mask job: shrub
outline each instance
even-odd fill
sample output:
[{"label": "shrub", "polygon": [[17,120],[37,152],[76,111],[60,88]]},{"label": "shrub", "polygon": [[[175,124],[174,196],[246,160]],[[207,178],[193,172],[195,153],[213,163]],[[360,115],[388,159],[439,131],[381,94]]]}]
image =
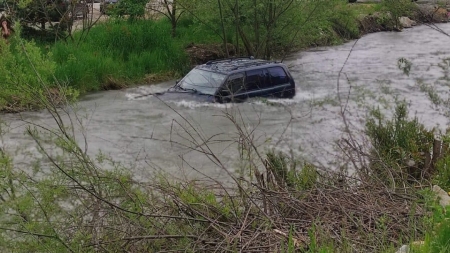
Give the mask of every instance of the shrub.
[{"label": "shrub", "polygon": [[389,17],[391,20],[390,24],[391,23],[393,24],[395,28],[401,28],[399,22],[399,18],[403,16],[411,17],[413,13],[416,9],[417,8],[414,2],[410,0],[383,0],[382,3],[383,9],[390,14]]},{"label": "shrub", "polygon": [[52,50],[53,56],[58,65],[56,76],[60,79],[69,81],[70,85],[84,92],[103,89],[112,80],[120,84],[119,88],[128,84],[141,82],[149,74],[160,74],[170,72],[180,74],[184,72],[189,65],[188,59],[184,51],[183,45],[176,40],[172,39],[170,35],[170,24],[163,21],[136,20],[132,22],[120,20],[114,20],[109,22],[99,24],[91,29],[88,37],[78,44],[74,42],[67,43],[61,42],[56,43]]},{"label": "shrub", "polygon": [[349,8],[345,8],[342,6],[335,11],[330,18],[331,26],[336,33],[343,39],[356,39],[360,37],[361,33],[359,27],[355,10]]},{"label": "shrub", "polygon": [[426,205],[429,211],[429,215],[424,217],[424,222],[426,225],[426,232],[423,239],[422,239],[421,243],[412,243],[410,253],[439,253],[450,252],[450,206],[442,207],[438,202],[428,201],[435,198],[435,194],[427,190],[422,192],[427,201]]},{"label": "shrub", "polygon": [[447,133],[443,138],[442,147],[442,151],[443,155],[442,156],[437,162],[435,168],[436,166],[436,172],[433,178],[433,183],[438,185],[442,188],[449,192],[450,192],[450,154],[449,150],[450,140],[450,133]]},{"label": "shrub", "polygon": [[52,59],[52,53],[43,53],[39,47],[32,41],[25,41],[20,38],[20,27],[15,26],[16,34],[10,38],[8,43],[4,40],[0,40],[0,53],[2,60],[0,67],[0,74],[2,77],[0,99],[0,110],[7,111],[18,111],[28,109],[36,109],[44,106],[34,97],[38,94],[48,96],[67,96],[74,100],[78,93],[71,89],[66,89],[61,86],[55,81],[54,76],[56,64]]},{"label": "shrub", "polygon": [[371,117],[367,122],[366,129],[372,145],[372,151],[371,168],[374,175],[383,181],[391,183],[402,182],[410,180],[421,180],[429,168],[429,164],[427,164],[426,159],[431,156],[430,152],[434,141],[434,135],[432,131],[427,129],[419,122],[417,118],[408,119],[408,112],[406,103],[398,103],[395,110],[394,116],[391,120],[383,121],[381,112],[378,110],[374,110]]},{"label": "shrub", "polygon": [[299,190],[305,190],[312,189],[316,185],[318,178],[317,170],[314,165],[305,162],[302,168],[298,169],[297,166],[297,162],[290,159],[286,155],[280,152],[271,151],[267,153],[267,158],[266,169],[274,176],[275,180],[279,186],[290,187],[288,188]]}]

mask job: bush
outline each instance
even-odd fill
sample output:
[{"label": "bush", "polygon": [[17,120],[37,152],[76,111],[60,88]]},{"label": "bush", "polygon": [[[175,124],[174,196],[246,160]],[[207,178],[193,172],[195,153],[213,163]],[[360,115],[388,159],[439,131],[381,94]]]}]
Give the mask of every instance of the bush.
[{"label": "bush", "polygon": [[389,14],[389,19],[392,21],[388,23],[392,23],[394,27],[400,29],[399,18],[403,16],[411,17],[413,13],[417,8],[414,2],[410,0],[382,0],[382,4],[384,11],[388,12]]},{"label": "bush", "polygon": [[427,201],[426,205],[430,215],[425,216],[424,220],[426,232],[422,239],[421,243],[412,243],[410,253],[439,253],[450,252],[450,206],[443,207],[437,202],[429,200],[437,198],[431,191],[427,190],[422,192],[423,195]]},{"label": "bush", "polygon": [[341,38],[346,39],[355,39],[359,38],[361,34],[357,20],[357,15],[354,9],[341,6],[334,12],[330,18],[331,25],[333,29]]},{"label": "bush", "polygon": [[297,167],[297,162],[290,159],[284,154],[280,152],[271,151],[267,153],[267,158],[266,169],[273,175],[278,186],[287,187],[298,190],[306,190],[314,188],[318,180],[318,174],[317,170],[314,165],[305,162],[303,167],[299,169]]},{"label": "bush", "polygon": [[52,53],[44,54],[34,42],[20,39],[20,27],[15,26],[16,34],[9,38],[9,44],[4,40],[0,40],[0,53],[2,60],[0,67],[0,74],[2,77],[0,99],[0,110],[7,111],[17,111],[41,108],[43,106],[35,96],[37,95],[54,96],[67,96],[73,99],[77,97],[77,92],[70,89],[63,89],[54,79],[54,75],[56,68],[56,64],[52,59]]},{"label": "bush", "polygon": [[372,111],[372,117],[367,121],[366,128],[367,133],[371,141],[372,147],[371,171],[381,180],[389,183],[404,182],[413,180],[422,180],[430,168],[428,163],[427,165],[426,158],[431,156],[431,150],[433,146],[434,136],[433,131],[427,129],[419,122],[417,118],[408,119],[408,112],[406,103],[398,103],[392,120],[383,121],[381,112],[377,110]]},{"label": "bush", "polygon": [[425,237],[425,243],[426,247],[424,252],[435,252],[437,253],[450,252],[450,208],[449,207],[445,208],[437,208],[434,213],[433,218],[433,227],[432,232]]},{"label": "bush", "polygon": [[438,185],[442,188],[449,192],[450,192],[450,154],[449,150],[450,140],[450,136],[448,132],[444,137],[443,139],[442,152],[443,153],[441,158],[437,161],[436,166],[436,173],[433,178],[433,183]]}]

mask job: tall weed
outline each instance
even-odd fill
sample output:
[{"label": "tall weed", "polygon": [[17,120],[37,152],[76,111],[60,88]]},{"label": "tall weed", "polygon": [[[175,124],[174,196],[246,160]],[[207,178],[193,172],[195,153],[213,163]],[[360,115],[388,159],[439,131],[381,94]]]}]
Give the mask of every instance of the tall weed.
[{"label": "tall weed", "polygon": [[41,108],[42,106],[34,95],[39,94],[43,94],[55,96],[68,96],[72,99],[76,98],[78,93],[72,89],[66,89],[56,82],[53,77],[57,67],[50,52],[45,53],[32,41],[25,41],[20,38],[20,26],[15,26],[16,34],[10,38],[8,43],[4,40],[0,40],[0,54],[2,61],[0,65],[0,75],[2,78],[0,85],[2,92],[0,92],[0,110],[5,111],[17,111]]},{"label": "tall weed", "polygon": [[384,120],[383,116],[379,110],[374,110],[371,117],[366,124],[367,133],[373,146],[372,151],[373,158],[371,162],[371,168],[374,175],[383,181],[391,185],[395,185],[396,181],[405,182],[409,180],[421,180],[425,175],[428,164],[426,164],[426,156],[430,154],[433,144],[434,136],[433,131],[427,129],[419,122],[417,118],[409,119],[407,107],[406,103],[399,103],[396,108],[393,118],[389,120]]},{"label": "tall weed", "polygon": [[170,72],[183,73],[188,66],[188,61],[182,44],[172,39],[169,32],[169,24],[163,21],[139,20],[133,22],[118,20],[102,23],[92,28],[88,37],[78,44],[59,42],[51,49],[55,60],[58,64],[56,71],[57,78],[70,81],[71,85],[79,89],[83,92],[99,89],[112,79],[125,83],[135,83],[143,80],[146,74]]},{"label": "tall weed", "polygon": [[437,161],[436,166],[436,173],[434,177],[433,178],[433,183],[438,185],[442,188],[449,192],[450,192],[450,155],[449,150],[450,140],[450,136],[448,132],[443,138],[443,156]]}]

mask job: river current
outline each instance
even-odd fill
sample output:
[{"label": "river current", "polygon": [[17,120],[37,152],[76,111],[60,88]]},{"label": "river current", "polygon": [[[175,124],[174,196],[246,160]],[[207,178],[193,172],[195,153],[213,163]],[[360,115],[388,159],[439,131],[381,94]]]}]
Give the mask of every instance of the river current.
[{"label": "river current", "polygon": [[[292,99],[254,100],[239,104],[210,104],[186,101],[162,102],[151,96],[137,97],[153,92],[162,91],[173,85],[174,81],[151,85],[143,85],[125,90],[100,92],[87,95],[76,105],[83,127],[77,126],[77,138],[84,148],[84,132],[89,153],[95,155],[100,151],[125,165],[139,179],[144,179],[157,170],[178,177],[198,178],[207,177],[223,181],[229,180],[228,172],[234,173],[240,165],[237,141],[239,136],[235,124],[226,115],[236,116],[238,125],[251,136],[262,154],[271,148],[295,155],[299,159],[332,169],[345,162],[336,144],[341,138],[346,138],[341,110],[345,108],[345,116],[353,132],[360,139],[369,108],[380,108],[389,116],[396,100],[408,102],[411,116],[417,116],[426,126],[444,130],[449,122],[446,106],[433,104],[429,94],[438,94],[447,100],[450,82],[447,77],[450,65],[450,37],[430,27],[424,25],[398,32],[386,32],[369,34],[356,41],[352,41],[338,46],[315,48],[290,55],[285,61],[294,77],[297,85],[296,96]],[[32,123],[54,128],[56,125],[47,111],[0,115],[5,124],[1,146],[13,155],[15,165],[24,167],[31,166],[38,149],[31,138],[24,133],[26,126]],[[405,58],[412,62],[410,74],[406,76],[398,67],[399,58]],[[195,145],[208,139],[208,151],[215,155],[206,155]],[[437,27],[450,34],[450,24],[441,24]],[[222,163],[220,167],[213,160],[217,158]]]}]

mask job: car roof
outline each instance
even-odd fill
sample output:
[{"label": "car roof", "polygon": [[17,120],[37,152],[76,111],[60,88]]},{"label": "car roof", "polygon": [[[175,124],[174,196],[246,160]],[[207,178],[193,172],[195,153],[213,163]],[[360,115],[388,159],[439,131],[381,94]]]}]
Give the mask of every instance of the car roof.
[{"label": "car roof", "polygon": [[252,57],[248,57],[244,58],[233,58],[217,60],[209,61],[206,63],[198,66],[195,68],[199,69],[226,74],[230,74],[243,71],[241,70],[248,70],[257,68],[261,66],[265,66],[267,67],[271,65],[275,66],[279,66],[283,64],[272,61],[265,60],[259,59],[255,59]]}]

